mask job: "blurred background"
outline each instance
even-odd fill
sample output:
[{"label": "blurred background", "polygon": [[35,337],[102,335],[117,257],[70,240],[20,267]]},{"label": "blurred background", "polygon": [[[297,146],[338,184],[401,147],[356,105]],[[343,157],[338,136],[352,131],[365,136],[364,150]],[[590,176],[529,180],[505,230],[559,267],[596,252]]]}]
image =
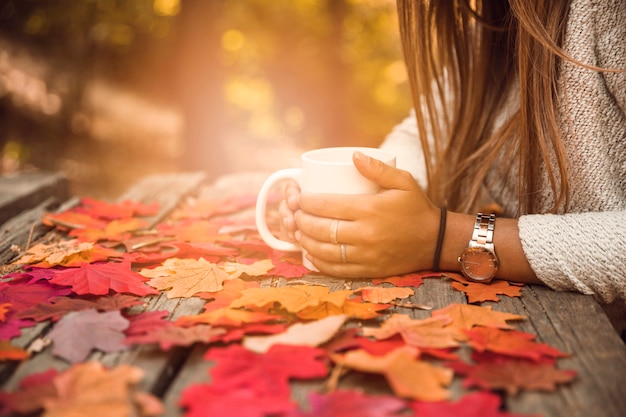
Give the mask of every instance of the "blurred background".
[{"label": "blurred background", "polygon": [[300,152],[316,147],[354,145],[378,146],[391,128],[409,113],[410,96],[400,49],[394,0],[0,0],[0,170],[3,176],[29,169],[63,171],[69,179],[71,194],[102,198],[115,197],[139,178],[152,173],[202,169],[212,176],[247,170],[271,170],[297,165]]}]

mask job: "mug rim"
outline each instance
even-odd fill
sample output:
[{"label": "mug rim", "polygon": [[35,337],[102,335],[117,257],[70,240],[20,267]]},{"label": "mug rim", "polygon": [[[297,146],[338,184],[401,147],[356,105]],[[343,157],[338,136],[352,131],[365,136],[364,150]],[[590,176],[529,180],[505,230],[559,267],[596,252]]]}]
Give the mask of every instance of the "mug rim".
[{"label": "mug rim", "polygon": [[[303,162],[305,161],[315,163],[322,163],[332,165],[348,165],[352,164],[352,156],[355,151],[359,151],[367,155],[387,163],[394,161],[396,157],[392,152],[375,147],[353,146],[340,146],[338,147],[329,147],[313,149],[305,152],[302,154],[301,158]],[[316,154],[328,153],[339,150],[349,153],[351,159],[338,161],[316,158],[313,156]]]}]

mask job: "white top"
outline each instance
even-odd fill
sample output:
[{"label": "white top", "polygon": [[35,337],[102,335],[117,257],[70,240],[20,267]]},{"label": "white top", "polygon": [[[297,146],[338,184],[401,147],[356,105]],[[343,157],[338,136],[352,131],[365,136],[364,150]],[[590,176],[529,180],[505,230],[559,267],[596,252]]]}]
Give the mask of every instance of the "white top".
[{"label": "white top", "polygon": [[[563,115],[560,124],[569,163],[570,203],[567,214],[552,215],[548,214],[524,215],[519,218],[520,237],[525,254],[538,278],[551,288],[558,290],[575,290],[592,295],[605,304],[619,299],[626,304],[626,73],[595,72],[565,61],[561,69],[559,87]],[[622,0],[572,0],[564,46],[565,52],[578,61],[603,68],[626,68],[626,2]],[[414,115],[412,114],[389,133],[382,147],[396,152],[398,167],[410,171],[423,187],[426,181],[421,148]],[[495,164],[484,183],[490,196],[502,206],[507,217],[513,217],[517,211],[517,175],[511,175],[511,164]],[[551,207],[551,193],[548,186],[545,194],[538,195],[538,202],[546,210]],[[509,175],[503,175],[502,169],[506,169]],[[515,104],[515,92],[511,101]]]}]

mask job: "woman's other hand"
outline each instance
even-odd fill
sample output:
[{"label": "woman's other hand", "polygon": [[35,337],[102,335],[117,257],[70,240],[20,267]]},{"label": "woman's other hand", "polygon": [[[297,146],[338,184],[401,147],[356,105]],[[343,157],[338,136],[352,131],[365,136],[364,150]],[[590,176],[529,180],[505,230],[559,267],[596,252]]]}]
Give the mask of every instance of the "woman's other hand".
[{"label": "woman's other hand", "polygon": [[285,198],[279,205],[279,214],[281,221],[281,231],[280,229],[281,239],[295,242],[295,233],[297,229],[295,218],[295,212],[299,209],[298,198],[299,200],[300,190],[298,184],[294,181],[289,181],[285,187]]}]

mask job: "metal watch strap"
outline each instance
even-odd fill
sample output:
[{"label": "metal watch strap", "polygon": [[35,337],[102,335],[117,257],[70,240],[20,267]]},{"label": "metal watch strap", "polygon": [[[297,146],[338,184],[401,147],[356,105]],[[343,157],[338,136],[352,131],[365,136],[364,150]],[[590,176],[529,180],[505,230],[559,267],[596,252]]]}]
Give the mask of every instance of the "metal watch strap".
[{"label": "metal watch strap", "polygon": [[493,242],[493,234],[495,226],[495,214],[485,215],[482,213],[478,213],[476,217],[473,234],[471,239],[476,245],[481,246],[491,245]]}]

